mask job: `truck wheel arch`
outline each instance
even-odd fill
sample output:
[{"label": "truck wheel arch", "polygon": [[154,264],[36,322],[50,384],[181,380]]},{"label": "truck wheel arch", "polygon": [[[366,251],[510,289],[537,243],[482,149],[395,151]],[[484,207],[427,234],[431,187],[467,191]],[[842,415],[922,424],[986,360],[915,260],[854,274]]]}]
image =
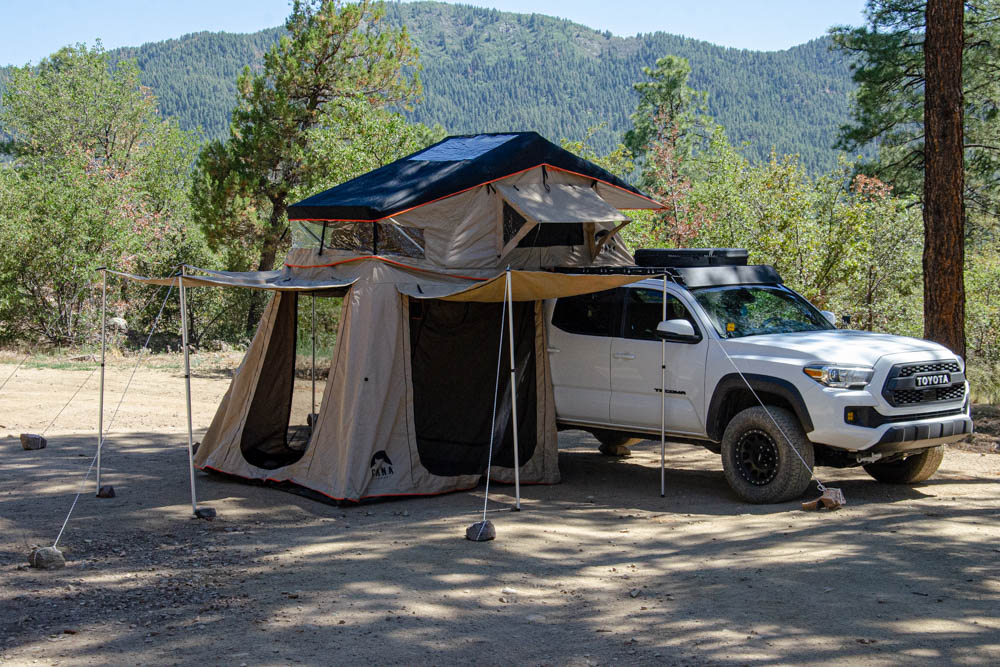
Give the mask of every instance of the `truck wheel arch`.
[{"label": "truck wheel arch", "polygon": [[766,375],[729,373],[719,380],[713,393],[706,416],[707,435],[714,441],[720,442],[730,420],[745,408],[760,405],[747,387],[747,382],[764,403],[784,407],[792,411],[800,422],[805,433],[809,433],[814,428],[805,403],[797,387],[787,380]]}]

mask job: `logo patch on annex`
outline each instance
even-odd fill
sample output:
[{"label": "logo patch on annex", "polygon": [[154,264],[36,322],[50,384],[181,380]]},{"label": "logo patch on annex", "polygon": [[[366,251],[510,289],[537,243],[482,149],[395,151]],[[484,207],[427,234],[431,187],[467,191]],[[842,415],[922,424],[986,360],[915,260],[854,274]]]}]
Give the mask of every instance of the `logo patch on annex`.
[{"label": "logo patch on annex", "polygon": [[393,475],[393,465],[391,461],[384,450],[376,451],[371,460],[370,465],[373,478],[378,479],[387,477]]}]

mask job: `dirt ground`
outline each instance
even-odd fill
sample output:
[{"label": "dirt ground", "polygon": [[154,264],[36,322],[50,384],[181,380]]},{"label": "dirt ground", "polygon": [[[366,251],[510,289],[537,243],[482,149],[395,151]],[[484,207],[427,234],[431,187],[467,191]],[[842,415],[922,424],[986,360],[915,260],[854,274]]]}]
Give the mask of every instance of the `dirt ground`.
[{"label": "dirt ground", "polygon": [[[1000,661],[1000,460],[990,433],[963,448],[951,447],[936,478],[913,488],[879,485],[859,470],[818,469],[823,480],[842,489],[849,505],[834,513],[806,513],[795,503],[761,507],[741,504],[727,488],[718,457],[692,445],[668,445],[665,499],[659,496],[658,443],[643,442],[626,461],[601,457],[592,438],[576,431],[560,434],[562,484],[523,488],[523,512],[511,513],[512,488],[491,487],[490,514],[499,534],[494,542],[471,543],[463,535],[483,505],[483,490],[348,508],[333,507],[279,491],[197,473],[199,503],[219,511],[214,522],[190,519],[182,376],[175,356],[139,369],[105,443],[103,483],[115,485],[116,499],[96,499],[92,475],[60,542],[69,562],[64,570],[39,571],[25,565],[29,544],[52,544],[96,449],[97,381],[96,373],[46,433],[50,443],[44,451],[22,451],[16,434],[42,431],[93,370],[93,363],[28,363],[0,391],[0,663],[73,665],[504,664],[996,664]],[[194,428],[206,428],[238,358],[195,357]],[[131,370],[131,361],[120,358],[108,369],[107,414],[110,419]],[[0,384],[19,360],[0,357]],[[1000,415],[985,411],[983,420],[996,428]]]}]

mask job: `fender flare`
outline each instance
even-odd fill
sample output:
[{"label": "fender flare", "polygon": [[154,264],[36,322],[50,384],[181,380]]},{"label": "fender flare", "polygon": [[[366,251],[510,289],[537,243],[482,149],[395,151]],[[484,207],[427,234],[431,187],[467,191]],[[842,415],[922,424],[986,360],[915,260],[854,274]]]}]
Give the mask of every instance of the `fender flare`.
[{"label": "fender flare", "polygon": [[724,429],[717,425],[718,418],[728,396],[734,391],[745,390],[748,382],[756,394],[766,393],[780,396],[789,402],[805,433],[810,433],[814,427],[804,400],[798,388],[788,380],[765,375],[746,373],[741,377],[739,373],[731,373],[722,377],[717,384],[711,399],[706,417],[707,434],[714,441],[721,441]]}]

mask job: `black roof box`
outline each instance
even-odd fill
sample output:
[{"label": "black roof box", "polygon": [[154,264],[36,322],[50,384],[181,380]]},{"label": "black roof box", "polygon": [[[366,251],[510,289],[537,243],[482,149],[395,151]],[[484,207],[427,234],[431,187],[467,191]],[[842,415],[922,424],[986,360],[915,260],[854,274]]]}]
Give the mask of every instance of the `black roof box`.
[{"label": "black roof box", "polygon": [[646,267],[668,267],[677,268],[723,266],[746,266],[748,262],[748,251],[744,249],[730,248],[684,248],[680,249],[639,249],[635,251],[634,258],[637,266]]}]

